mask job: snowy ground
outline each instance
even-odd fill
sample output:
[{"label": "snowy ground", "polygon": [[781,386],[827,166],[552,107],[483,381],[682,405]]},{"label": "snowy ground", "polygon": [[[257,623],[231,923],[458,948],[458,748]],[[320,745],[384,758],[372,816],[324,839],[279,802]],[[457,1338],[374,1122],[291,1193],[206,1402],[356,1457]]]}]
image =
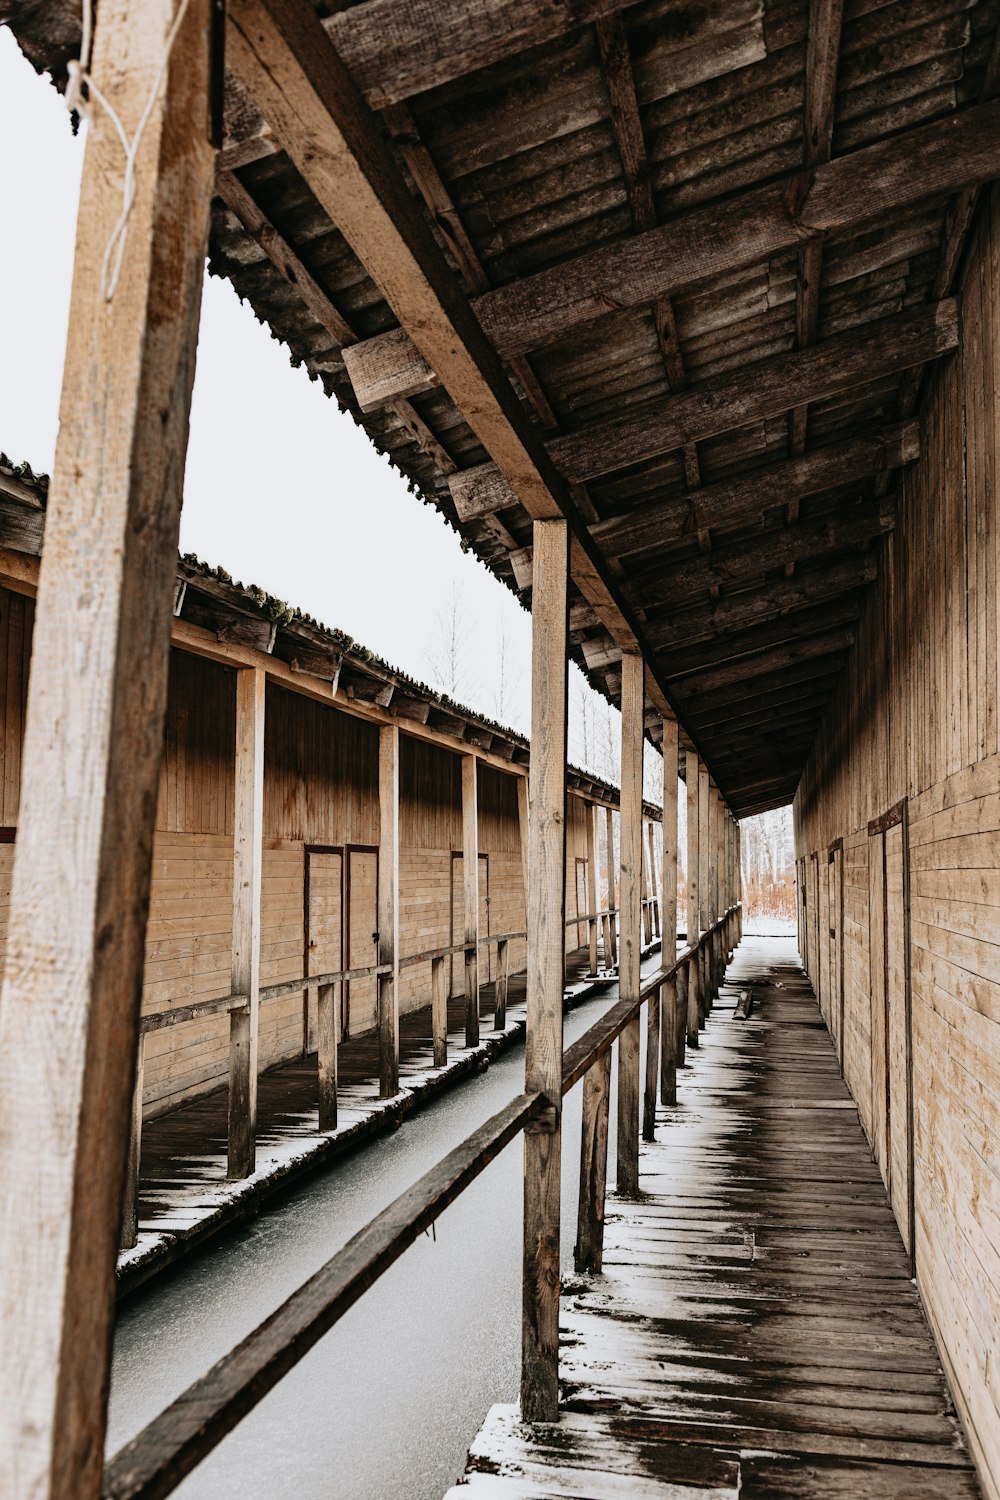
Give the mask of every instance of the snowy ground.
[{"label": "snowy ground", "polygon": [[755,918],[747,918],[744,922],[744,935],[752,936],[796,937],[796,924],[794,920],[767,917],[762,916]]}]

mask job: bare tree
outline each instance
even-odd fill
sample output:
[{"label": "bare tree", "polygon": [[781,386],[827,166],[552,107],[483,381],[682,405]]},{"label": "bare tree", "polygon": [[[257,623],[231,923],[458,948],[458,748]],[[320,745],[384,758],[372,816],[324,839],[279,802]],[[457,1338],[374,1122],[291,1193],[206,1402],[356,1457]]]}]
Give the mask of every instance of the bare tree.
[{"label": "bare tree", "polygon": [[468,669],[467,646],[471,625],[464,589],[454,578],[449,591],[438,612],[433,635],[427,649],[427,669],[433,686],[455,701],[466,702],[475,692],[475,684]]},{"label": "bare tree", "polygon": [[495,637],[496,655],[496,678],[494,696],[494,714],[499,723],[510,724],[516,716],[523,679],[523,673],[518,665],[504,617],[501,612]]}]

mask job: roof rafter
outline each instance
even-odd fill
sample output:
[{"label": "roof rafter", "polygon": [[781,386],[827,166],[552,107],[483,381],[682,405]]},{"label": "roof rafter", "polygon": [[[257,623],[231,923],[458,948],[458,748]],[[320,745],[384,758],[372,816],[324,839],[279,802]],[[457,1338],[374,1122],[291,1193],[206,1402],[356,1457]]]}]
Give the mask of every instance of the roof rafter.
[{"label": "roof rafter", "polygon": [[[472,299],[471,306],[487,335],[504,358],[552,344],[573,331],[727,273],[755,265],[814,240],[820,242],[922,201],[939,199],[1000,176],[1000,102],[989,102],[970,107],[835,159],[805,175],[800,172],[765,187],[755,187],[722,202],[678,214],[671,222],[609,245],[603,245]],[[352,351],[348,367],[362,410],[372,409],[394,394],[397,374],[406,372],[400,395],[432,388],[438,378],[403,331],[393,330],[360,343]]]},{"label": "roof rafter", "polygon": [[[565,517],[571,525],[571,571],[575,582],[624,649],[643,649],[642,636],[565,486],[528,418],[406,186],[375,122],[306,0],[232,0],[228,10],[227,61],[250,93],[316,199],[335,222],[431,366],[438,371],[451,396],[532,517]],[[663,683],[653,680],[660,707],[673,709]]]}]

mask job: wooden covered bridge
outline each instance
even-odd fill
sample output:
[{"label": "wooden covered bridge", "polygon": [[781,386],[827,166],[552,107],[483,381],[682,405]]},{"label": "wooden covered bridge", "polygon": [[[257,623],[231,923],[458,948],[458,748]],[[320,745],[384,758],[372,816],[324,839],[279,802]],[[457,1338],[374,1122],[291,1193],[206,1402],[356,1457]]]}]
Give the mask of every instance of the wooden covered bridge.
[{"label": "wooden covered bridge", "polygon": [[[0,1491],[18,1499],[168,1494],[495,1156],[524,1134],[524,1256],[520,1411],[495,1412],[473,1447],[468,1487],[518,1496],[1000,1496],[1000,947],[997,526],[1000,107],[996,0],[434,0],[82,0],[0,0],[22,48],[89,116],[59,442],[42,547],[40,497],[22,475],[2,473],[7,725],[19,724],[25,618],[37,580],[23,753],[5,740],[4,824],[16,828],[0,1020]],[[301,1048],[315,1027],[319,1098],[329,1110],[346,985],[368,983],[383,1094],[397,1090],[399,1015],[409,1002],[401,930],[403,786],[420,754],[451,756],[441,828],[406,847],[462,857],[461,936],[416,952],[437,995],[454,948],[470,1036],[479,1023],[478,845],[487,801],[525,903],[503,938],[526,934],[525,1092],[431,1171],[105,1466],[103,1448],[116,1252],[136,1162],[136,1080],[156,839],[186,830],[162,799],[168,681],[220,668],[213,816],[232,903],[212,1068],[229,1068],[230,1171],[250,1171],[262,1020],[261,896],[267,720],[293,764],[283,816],[305,783],[317,800],[275,838],[378,849],[375,962],[293,967],[289,1014]],[[439,702],[314,624],[242,601],[175,553],[205,256],[493,571],[532,608],[532,746]],[[590,803],[619,804],[616,928],[617,994],[604,1019],[563,1052],[566,925],[581,911],[569,874],[565,683],[571,655],[622,712],[621,790],[578,786]],[[795,800],[800,955],[741,938],[738,819]],[[643,758],[663,755],[661,963],[643,978]],[[584,1116],[575,1281],[560,1282],[561,1100],[582,1082]],[[312,834],[301,818],[332,819],[330,787],[300,772],[328,730],[344,776],[365,780],[368,833]],[[685,946],[677,952],[677,771],[687,797]],[[583,818],[588,939],[596,942],[596,821]],[[605,1226],[612,1047],[616,1047],[615,1195]]]}]

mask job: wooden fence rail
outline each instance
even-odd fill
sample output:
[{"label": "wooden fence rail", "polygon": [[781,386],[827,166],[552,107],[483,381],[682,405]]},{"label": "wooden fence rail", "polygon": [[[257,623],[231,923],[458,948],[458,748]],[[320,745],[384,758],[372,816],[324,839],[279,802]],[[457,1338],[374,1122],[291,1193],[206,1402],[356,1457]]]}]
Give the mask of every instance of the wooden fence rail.
[{"label": "wooden fence rail", "polygon": [[[107,1463],[102,1490],[103,1500],[157,1500],[169,1494],[315,1344],[521,1131],[553,1108],[543,1094],[521,1094],[473,1132],[355,1236],[260,1325],[158,1415]],[[586,1078],[584,1117],[586,1175],[581,1168],[580,1223],[588,1225],[588,1265],[601,1262],[608,1133],[593,1129],[602,1114],[586,1101],[610,1083],[610,1055],[613,1044],[645,1005],[659,1004],[660,992],[718,940],[727,954],[740,938],[739,904],[729,908],[706,932],[644,982],[637,998],[620,1000],[563,1054],[562,1094]],[[578,1234],[577,1261],[581,1256],[581,1238]]]},{"label": "wooden fence rail", "polygon": [[[393,972],[393,964],[376,964],[287,980],[259,988],[259,1001],[270,1001],[308,989],[317,991],[317,1054],[319,1130],[326,1131],[337,1129],[337,1099],[338,997],[341,984]],[[144,1038],[151,1033],[216,1014],[244,1015],[249,1012],[250,996],[234,993],[149,1014],[140,1018],[136,1085],[131,1118],[131,1131],[123,1210],[121,1249],[132,1248],[138,1241],[138,1188],[141,1146]],[[434,1066],[438,1069],[447,1065],[447,994],[444,960],[452,955],[467,954],[474,945],[464,942],[440,946],[400,958],[396,967],[401,971],[429,961],[432,967],[432,1019]],[[478,948],[497,945],[497,975],[495,985],[495,1030],[505,1029],[511,941],[527,938],[524,930],[480,937]],[[587,921],[596,936],[597,924],[616,915],[614,908],[579,914],[565,921],[566,929]]]}]

